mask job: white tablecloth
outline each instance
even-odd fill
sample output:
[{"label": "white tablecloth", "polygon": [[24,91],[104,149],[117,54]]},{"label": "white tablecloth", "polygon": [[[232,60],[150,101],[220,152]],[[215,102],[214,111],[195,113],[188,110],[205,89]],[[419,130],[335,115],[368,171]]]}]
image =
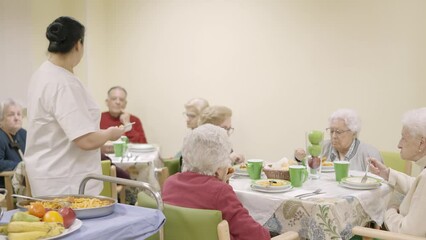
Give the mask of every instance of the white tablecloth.
[{"label": "white tablecloth", "polygon": [[[231,178],[230,183],[244,207],[246,207],[253,218],[263,225],[276,214],[278,219],[284,219],[293,214],[288,213],[297,208],[301,208],[312,221],[314,216],[318,218],[318,212],[326,206],[331,211],[330,215],[343,222],[333,223],[339,226],[339,229],[351,227],[353,222],[346,224],[342,221],[351,221],[358,222],[365,221],[369,218],[379,224],[383,223],[384,213],[391,194],[392,190],[385,182],[379,188],[372,190],[355,190],[342,187],[336,182],[334,173],[322,173],[320,179],[316,180],[307,180],[301,188],[294,188],[288,192],[280,193],[266,193],[253,191],[250,187],[252,181],[246,177],[235,177]],[[311,192],[319,188],[325,193],[301,200],[293,197],[300,194]],[[282,225],[289,225],[300,223],[301,216],[296,216],[296,220],[290,220],[290,222],[282,223]],[[349,175],[358,176],[363,172],[351,171]],[[350,210],[355,206],[362,206],[361,209]],[[302,226],[298,227],[291,230],[300,230]],[[356,203],[352,203],[354,198],[358,200]],[[329,236],[324,239],[334,238]],[[348,215],[343,217],[342,213]]]},{"label": "white tablecloth", "polygon": [[150,184],[155,190],[159,191],[160,187],[155,175],[155,168],[162,166],[162,164],[159,155],[159,146],[154,151],[142,152],[130,152],[129,157],[117,157],[113,154],[107,154],[107,155],[115,165],[121,168],[129,173],[131,179],[146,182]]}]

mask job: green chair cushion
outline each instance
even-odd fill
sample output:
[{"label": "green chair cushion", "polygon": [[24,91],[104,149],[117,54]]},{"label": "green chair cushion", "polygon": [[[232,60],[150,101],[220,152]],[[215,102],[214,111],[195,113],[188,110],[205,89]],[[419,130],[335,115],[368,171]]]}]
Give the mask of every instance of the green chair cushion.
[{"label": "green chair cushion", "polygon": [[395,170],[405,173],[405,169],[406,163],[407,162],[402,159],[401,160],[400,154],[397,152],[389,152],[383,151],[382,150],[381,155],[384,161],[385,165]]},{"label": "green chair cushion", "polygon": [[[221,211],[215,210],[198,209],[188,208],[164,204],[164,208],[163,212],[166,218],[166,222],[164,226],[164,240],[189,240],[193,239],[214,240],[218,240],[217,226],[222,220],[222,215]],[[138,195],[137,205],[143,207],[156,208],[156,201],[145,193],[141,191]],[[157,234],[147,239],[158,239],[158,234]]]},{"label": "green chair cushion", "polygon": [[[102,169],[102,174],[108,176],[112,175],[111,174],[111,161],[109,160],[103,160],[101,161]],[[104,185],[103,189],[100,194],[101,196],[112,197],[112,189],[111,184],[110,182],[104,181],[103,184]]]},{"label": "green chair cushion", "polygon": [[181,166],[180,167],[180,162],[179,158],[173,158],[171,159],[165,159],[163,160],[164,166],[168,168],[169,174],[170,176],[178,172],[180,172]]}]

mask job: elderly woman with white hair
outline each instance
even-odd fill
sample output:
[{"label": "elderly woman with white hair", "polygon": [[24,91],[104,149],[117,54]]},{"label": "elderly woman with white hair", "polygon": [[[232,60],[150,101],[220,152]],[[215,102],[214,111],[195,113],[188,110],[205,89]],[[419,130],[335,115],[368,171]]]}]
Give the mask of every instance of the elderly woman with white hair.
[{"label": "elderly woman with white hair", "polygon": [[[372,157],[383,163],[383,161],[379,151],[371,145],[361,142],[358,138],[361,128],[361,121],[356,111],[349,109],[339,109],[333,112],[329,118],[329,126],[326,131],[330,134],[330,141],[325,141],[323,147],[323,156],[327,156],[327,161],[336,161],[341,160],[350,162],[350,169],[352,170],[365,171],[367,166],[368,158]],[[295,155],[296,160],[303,159],[306,153],[297,148]]]},{"label": "elderly woman with white hair", "polygon": [[[18,103],[11,99],[7,99],[0,103],[0,172],[5,171],[10,171],[15,169],[18,164],[22,159],[22,153],[25,152],[26,142],[26,130],[22,128],[22,107]],[[4,187],[4,179],[0,177],[0,187]]]},{"label": "elderly woman with white hair", "polygon": [[185,110],[184,115],[186,118],[186,123],[188,128],[193,129],[197,127],[198,125],[199,118],[201,113],[205,108],[209,107],[209,105],[208,101],[202,98],[191,98],[184,106]]},{"label": "elderly woman with white hair", "polygon": [[[210,106],[203,110],[199,118],[199,125],[206,124],[213,124],[222,128],[226,130],[229,136],[233,133],[234,129],[232,126],[232,110],[225,106]],[[241,163],[245,161],[245,157],[243,154],[234,152],[232,149],[230,157],[232,161],[232,164],[236,164]]]},{"label": "elderly woman with white hair", "polygon": [[401,138],[398,145],[401,158],[405,160],[412,161],[422,169],[421,173],[416,177],[412,177],[405,174],[389,168],[373,158],[370,167],[370,171],[382,177],[397,191],[405,195],[402,203],[398,206],[391,206],[386,212],[384,222],[387,228],[392,232],[404,233],[417,236],[426,237],[426,229],[424,220],[426,215],[426,123],[426,108],[422,108],[408,111],[402,119],[402,127]]},{"label": "elderly woman with white hair", "polygon": [[231,150],[231,144],[228,138],[227,132],[222,128],[209,124],[204,124],[190,132],[184,141],[183,148],[184,162],[182,173],[178,173],[169,177],[165,182],[162,194],[164,202],[174,205],[191,208],[220,210],[224,219],[229,223],[231,239],[235,240],[240,239],[255,239],[257,240],[270,239],[269,231],[258,223],[249,215],[248,211],[244,208],[230,185],[226,183],[228,176],[228,169],[231,165],[229,154]]}]

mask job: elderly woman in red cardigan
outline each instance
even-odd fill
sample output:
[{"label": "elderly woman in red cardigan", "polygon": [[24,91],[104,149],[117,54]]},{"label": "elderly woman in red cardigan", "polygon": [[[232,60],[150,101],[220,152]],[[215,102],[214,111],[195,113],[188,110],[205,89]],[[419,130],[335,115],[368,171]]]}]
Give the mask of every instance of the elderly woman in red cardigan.
[{"label": "elderly woman in red cardigan", "polygon": [[196,128],[185,138],[183,147],[184,163],[182,172],[171,176],[166,181],[163,190],[163,199],[166,203],[183,207],[205,209],[220,210],[224,219],[229,223],[231,239],[235,240],[242,239],[252,239],[261,240],[270,239],[269,231],[254,220],[249,214],[248,210],[244,208],[230,185],[225,182],[228,180],[228,169],[231,165],[230,155],[231,145],[226,130],[220,127],[209,124],[205,124]]}]

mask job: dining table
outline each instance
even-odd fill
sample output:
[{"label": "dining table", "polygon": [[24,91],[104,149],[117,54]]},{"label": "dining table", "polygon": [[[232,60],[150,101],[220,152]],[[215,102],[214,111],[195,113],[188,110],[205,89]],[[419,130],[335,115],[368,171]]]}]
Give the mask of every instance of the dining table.
[{"label": "dining table", "polygon": [[160,186],[155,174],[155,169],[161,167],[163,165],[160,159],[160,146],[153,144],[135,144],[129,143],[125,152],[122,156],[117,157],[114,153],[105,154],[110,158],[112,163],[117,166],[121,168],[129,174],[131,179],[148,183],[152,186],[154,190],[158,191],[160,190]]},{"label": "dining table", "polygon": [[[383,223],[385,211],[392,194],[392,188],[378,176],[369,173],[370,176],[380,181],[380,186],[374,189],[353,189],[347,188],[335,180],[335,172],[320,173],[320,179],[309,179],[303,183],[302,187],[292,187],[285,191],[259,191],[252,187],[253,182],[246,173],[236,173],[231,178],[229,183],[233,188],[237,196],[253,218],[262,225],[275,232],[282,233],[292,230],[298,232],[302,239],[313,239],[317,240],[328,239],[350,239],[353,235],[351,229],[355,226],[363,226],[369,222],[373,221],[380,225]],[[365,172],[355,171],[350,171],[349,176],[362,176]],[[301,194],[310,193],[316,191],[321,193],[305,197],[295,197]],[[267,178],[264,174],[262,178]]]},{"label": "dining table", "polygon": [[[74,228],[72,232],[65,232],[58,236],[50,238],[48,239],[75,240],[79,239],[90,240],[95,240],[102,239],[106,240],[129,239],[135,240],[144,239],[158,232],[165,222],[165,217],[161,210],[116,203],[114,207],[114,211],[110,214],[102,217],[83,219],[78,220],[79,224],[76,229]],[[21,210],[16,209],[5,212],[4,215],[0,221],[0,223],[8,223],[12,215]],[[6,239],[4,235],[0,235],[0,239]],[[74,227],[71,225],[70,229]]]}]

